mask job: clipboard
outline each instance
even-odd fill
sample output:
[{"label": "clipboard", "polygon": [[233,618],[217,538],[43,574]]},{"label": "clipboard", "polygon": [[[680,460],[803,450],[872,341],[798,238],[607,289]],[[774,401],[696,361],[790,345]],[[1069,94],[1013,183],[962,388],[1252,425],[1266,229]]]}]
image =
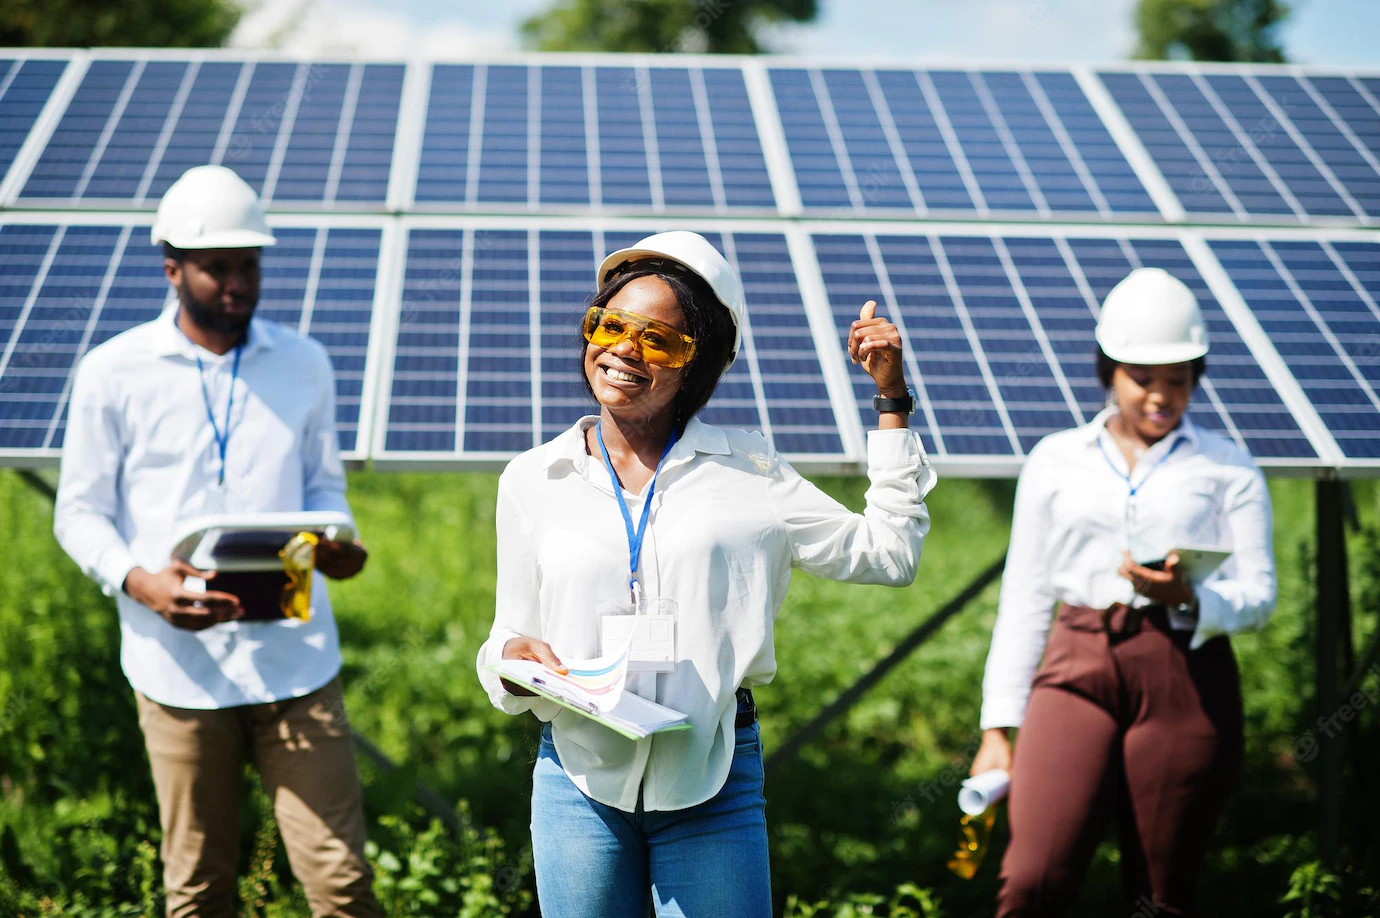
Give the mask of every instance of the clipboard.
[{"label": "clipboard", "polygon": [[[237,596],[245,613],[242,621],[285,621],[280,602],[283,590],[290,582],[278,553],[300,532],[310,532],[327,541],[349,541],[355,538],[354,522],[349,515],[338,511],[305,511],[251,514],[224,514],[199,517],[186,522],[179,531],[171,556],[200,570],[217,572],[209,588]],[[184,588],[197,593],[208,589],[208,581],[189,577],[184,580]]]}]

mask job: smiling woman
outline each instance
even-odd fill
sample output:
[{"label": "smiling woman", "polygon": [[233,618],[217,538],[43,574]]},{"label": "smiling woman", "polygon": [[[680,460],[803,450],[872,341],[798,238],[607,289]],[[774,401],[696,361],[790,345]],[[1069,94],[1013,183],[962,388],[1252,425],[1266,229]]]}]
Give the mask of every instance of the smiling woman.
[{"label": "smiling woman", "polygon": [[[837,580],[901,586],[912,582],[930,520],[923,500],[935,479],[920,443],[906,423],[914,402],[904,385],[899,332],[868,303],[850,332],[847,348],[879,385],[883,429],[870,434],[868,512],[855,515],[796,473],[757,432],[712,428],[696,418],[738,352],[744,307],[742,285],[722,255],[698,234],[671,231],[605,258],[581,328],[581,368],[598,410],[554,440],[513,460],[500,479],[497,507],[498,563],[495,622],[477,662],[494,706],[513,714],[531,711],[546,723],[533,779],[532,828],[538,892],[543,913],[568,918],[644,918],[651,903],[658,916],[772,914],[760,737],[751,689],[775,676],[773,626],[794,567]],[[638,614],[635,633],[661,627],[663,655],[654,658],[632,651],[627,690],[687,714],[690,729],[635,741],[503,681],[485,668],[501,659],[531,659],[563,672],[562,661],[606,652],[626,613]]]}]

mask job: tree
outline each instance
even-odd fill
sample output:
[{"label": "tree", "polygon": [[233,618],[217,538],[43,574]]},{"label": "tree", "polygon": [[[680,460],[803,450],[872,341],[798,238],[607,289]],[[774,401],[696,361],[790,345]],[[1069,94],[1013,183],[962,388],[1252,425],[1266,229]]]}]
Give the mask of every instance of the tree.
[{"label": "tree", "polygon": [[181,47],[204,47],[221,45],[236,25],[242,12],[240,6],[231,0],[55,0],[0,0],[0,46],[19,47],[95,47],[108,46]]},{"label": "tree", "polygon": [[1140,43],[1136,56],[1142,59],[1190,59],[1199,61],[1266,62],[1278,63],[1285,60],[1276,32],[1291,10],[1286,0],[1140,0],[1136,14]]},{"label": "tree", "polygon": [[521,28],[528,42],[541,50],[563,50],[631,52],[665,52],[758,53],[764,50],[758,35],[761,27],[786,22],[808,22],[818,14],[818,0],[560,0],[552,8],[527,20]]}]

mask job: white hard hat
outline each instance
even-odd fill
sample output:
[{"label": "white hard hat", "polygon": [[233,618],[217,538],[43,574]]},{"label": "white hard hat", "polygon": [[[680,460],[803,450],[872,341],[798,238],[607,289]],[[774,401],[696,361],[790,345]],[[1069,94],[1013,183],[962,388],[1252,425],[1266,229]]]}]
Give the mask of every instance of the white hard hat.
[{"label": "white hard hat", "polygon": [[152,228],[151,239],[153,244],[167,243],[181,249],[248,248],[274,245],[276,241],[265,219],[262,207],[253,189],[231,169],[217,165],[203,165],[189,169],[169,187],[159,204]]},{"label": "white hard hat", "polygon": [[735,336],[730,363],[736,358],[741,342],[741,326],[745,308],[743,287],[740,280],[724,256],[706,239],[698,233],[686,231],[669,231],[648,236],[633,246],[613,252],[604,259],[597,272],[597,282],[600,287],[626,263],[646,259],[664,258],[677,263],[700,277],[706,282],[729,313],[735,327]]},{"label": "white hard hat", "polygon": [[1205,356],[1208,351],[1207,331],[1196,297],[1187,285],[1161,268],[1140,268],[1133,271],[1112,289],[1106,298],[1096,328],[1096,339],[1103,352],[1114,361],[1134,365],[1163,365],[1187,362]]}]

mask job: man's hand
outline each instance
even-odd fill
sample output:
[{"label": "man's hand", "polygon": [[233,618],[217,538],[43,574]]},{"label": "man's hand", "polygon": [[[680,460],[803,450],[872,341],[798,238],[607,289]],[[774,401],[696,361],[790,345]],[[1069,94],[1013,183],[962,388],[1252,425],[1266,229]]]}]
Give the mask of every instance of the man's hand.
[{"label": "man's hand", "polygon": [[215,576],[215,572],[201,571],[180,560],[174,560],[168,567],[155,574],[139,567],[131,569],[122,587],[127,594],[164,618],[175,627],[198,631],[219,623],[240,618],[244,613],[238,598],[228,593],[207,591],[202,593],[190,591],[183,587],[183,580],[188,577],[201,578],[209,583]]},{"label": "man's hand", "polygon": [[1161,604],[1173,606],[1192,602],[1195,596],[1194,589],[1184,578],[1178,554],[1172,551],[1166,558],[1163,571],[1158,571],[1136,564],[1129,552],[1124,552],[1124,559],[1118,573],[1132,582],[1135,592]]},{"label": "man's hand", "polygon": [[335,542],[323,540],[316,546],[316,568],[329,578],[339,580],[348,579],[359,573],[365,565],[369,553],[359,540],[355,539],[351,542]]},{"label": "man's hand", "polygon": [[[510,639],[504,644],[502,659],[518,659],[538,662],[561,674],[565,674],[569,671],[561,662],[548,643],[532,637],[523,636]],[[506,679],[501,679],[503,687],[510,695],[531,697],[535,693]]]}]

